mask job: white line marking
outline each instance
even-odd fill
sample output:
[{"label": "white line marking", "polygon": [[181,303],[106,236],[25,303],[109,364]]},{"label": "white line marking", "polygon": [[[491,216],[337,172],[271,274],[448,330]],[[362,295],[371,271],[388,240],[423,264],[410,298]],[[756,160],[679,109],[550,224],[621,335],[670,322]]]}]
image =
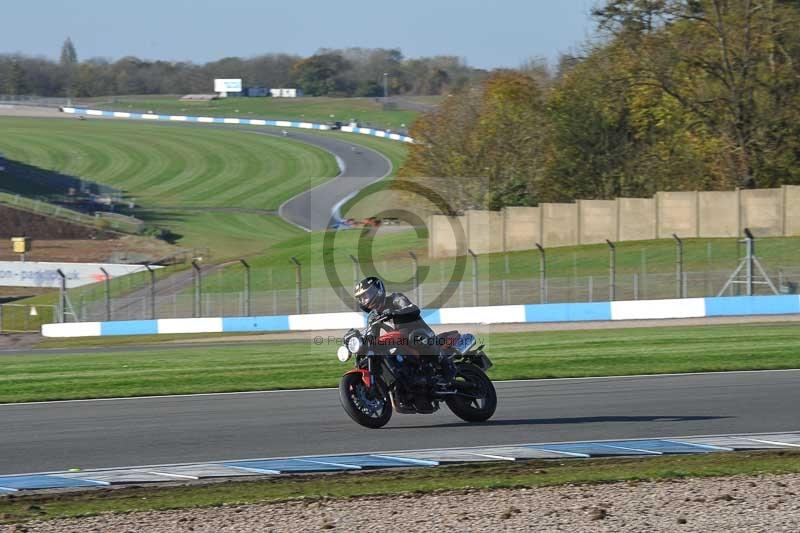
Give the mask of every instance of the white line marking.
[{"label": "white line marking", "polygon": [[713,445],[701,444],[697,443],[685,442],[677,440],[665,439],[659,439],[665,442],[669,442],[671,443],[691,446],[696,447],[707,448],[712,450],[727,451],[735,451],[735,448],[730,448]]},{"label": "white line marking", "polygon": [[659,455],[663,455],[663,453],[661,452],[630,447],[617,445],[605,444],[599,444],[603,447],[614,448],[639,452],[650,454]]},{"label": "white line marking", "polygon": [[800,448],[800,444],[788,443],[763,439],[758,439],[746,437],[741,437],[742,439],[761,443],[776,445],[788,447],[796,447]]},{"label": "white line marking", "polygon": [[511,457],[494,455],[489,454],[477,453],[473,452],[469,452],[468,451],[469,455],[473,455],[481,457],[491,458],[492,459],[512,461],[516,461],[516,458]]},{"label": "white line marking", "polygon": [[[156,399],[173,398],[243,395],[327,391],[338,390],[337,387],[318,388],[282,389],[247,391],[196,393],[165,395],[141,396],[79,399],[22,402],[12,403],[0,403],[0,407],[30,405],[41,405],[76,402],[119,401]],[[549,378],[544,378],[509,380],[494,380],[495,384],[518,383],[535,383],[546,384],[552,382],[588,380],[601,380],[672,377],[692,376],[715,375],[723,376],[741,374],[774,373],[800,372],[800,369],[769,369],[767,370],[755,370],[733,371],[683,373],[622,375],[614,376]]]},{"label": "white line marking", "polygon": [[580,453],[576,452],[569,452],[561,450],[557,450],[549,449],[545,447],[533,445],[533,446],[529,445],[527,446],[535,449],[552,453],[584,458],[590,458],[589,454]]},{"label": "white line marking", "polygon": [[371,454],[367,454],[374,457],[394,460],[404,462],[408,462],[412,464],[417,464],[423,466],[440,466],[438,461],[418,459],[405,457],[399,457],[390,455],[380,454],[382,455]]},{"label": "white line marking", "polygon": [[250,467],[236,466],[222,465],[228,468],[238,469],[251,472],[263,474],[272,474],[277,475],[281,473],[280,471]]},{"label": "white line marking", "polygon": [[177,478],[197,480],[201,478],[195,476],[179,474],[168,473],[153,471],[149,472],[146,472],[154,475],[170,477]]},{"label": "white line marking", "polygon": [[362,467],[355,465],[322,461],[317,460],[305,459],[296,459],[299,461],[316,464],[340,467],[341,468],[347,468],[361,470]]}]

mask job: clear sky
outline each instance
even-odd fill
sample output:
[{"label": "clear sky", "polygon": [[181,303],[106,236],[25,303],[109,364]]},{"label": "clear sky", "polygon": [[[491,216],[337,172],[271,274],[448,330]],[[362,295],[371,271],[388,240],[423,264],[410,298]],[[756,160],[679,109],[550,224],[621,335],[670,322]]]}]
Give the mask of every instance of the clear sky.
[{"label": "clear sky", "polygon": [[391,2],[376,0],[71,0],[4,0],[0,12],[0,53],[22,53],[57,58],[63,40],[70,35],[76,46],[79,58],[100,57],[115,59],[128,55],[151,59],[206,61],[228,56],[251,56],[263,53],[282,52],[309,55],[319,48],[369,47],[400,48],[407,58],[443,54],[464,57],[471,66],[488,68],[518,65],[528,57],[539,56],[551,60],[583,41],[593,30],[588,13],[597,0],[399,0]]}]

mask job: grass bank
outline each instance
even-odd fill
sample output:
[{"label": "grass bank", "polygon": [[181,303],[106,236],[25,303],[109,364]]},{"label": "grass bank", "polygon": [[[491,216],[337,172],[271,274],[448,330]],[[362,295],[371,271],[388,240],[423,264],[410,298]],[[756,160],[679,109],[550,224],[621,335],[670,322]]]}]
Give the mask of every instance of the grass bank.
[{"label": "grass bank", "polygon": [[[164,344],[106,351],[70,349],[69,353],[5,355],[0,358],[0,402],[40,401],[45,400],[302,388],[335,387],[348,365],[339,364],[334,356],[338,343],[324,341],[319,345],[309,341],[205,345],[170,347]],[[490,378],[497,380],[743,370],[800,368],[800,330],[794,323],[780,324],[758,324],[490,334],[481,339],[495,365],[490,371]]]},{"label": "grass bank", "polygon": [[122,489],[90,491],[70,494],[0,497],[0,523],[96,515],[102,513],[115,513],[274,502],[295,499],[345,498],[361,496],[419,494],[443,490],[518,488],[531,488],[572,484],[594,484],[727,476],[747,474],[783,474],[800,472],[800,452],[743,452],[688,456],[666,456],[650,458],[572,460],[559,463],[554,461],[530,461],[451,466],[432,469],[418,469],[266,478],[255,481],[239,481],[171,487],[135,487]]}]

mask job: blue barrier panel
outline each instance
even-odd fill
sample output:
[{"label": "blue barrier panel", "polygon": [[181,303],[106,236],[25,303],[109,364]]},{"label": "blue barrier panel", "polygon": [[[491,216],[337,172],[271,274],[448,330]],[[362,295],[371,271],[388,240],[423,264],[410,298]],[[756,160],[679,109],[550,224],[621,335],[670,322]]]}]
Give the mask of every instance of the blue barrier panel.
[{"label": "blue barrier panel", "polygon": [[424,309],[421,311],[422,319],[430,325],[441,325],[441,319],[439,309]]},{"label": "blue barrier panel", "polygon": [[287,315],[281,316],[267,316],[223,318],[222,332],[228,332],[268,331],[289,331],[289,319]]},{"label": "blue barrier panel", "polygon": [[119,321],[101,322],[101,335],[127,335],[150,334],[158,334],[157,320],[134,320],[132,321]]},{"label": "blue barrier panel", "polygon": [[553,322],[576,321],[611,320],[611,307],[610,302],[598,302],[594,303],[576,303],[554,304],[543,304],[525,305],[525,314],[526,322]]},{"label": "blue barrier panel", "polygon": [[107,483],[49,475],[36,474],[32,475],[14,476],[0,477],[0,487],[17,490],[26,489],[32,490],[56,488],[87,487],[96,487],[100,485],[107,485]]},{"label": "blue barrier panel", "polygon": [[766,315],[775,314],[793,314],[800,313],[800,296],[794,295],[781,295],[777,296],[749,296],[719,297],[705,298],[706,308],[706,316]]}]

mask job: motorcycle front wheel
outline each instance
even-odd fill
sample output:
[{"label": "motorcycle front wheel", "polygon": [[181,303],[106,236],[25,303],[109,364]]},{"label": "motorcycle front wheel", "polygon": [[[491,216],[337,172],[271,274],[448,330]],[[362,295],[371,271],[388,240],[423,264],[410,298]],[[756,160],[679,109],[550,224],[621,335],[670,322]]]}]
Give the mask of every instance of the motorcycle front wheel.
[{"label": "motorcycle front wheel", "polygon": [[376,429],[385,425],[392,416],[392,407],[389,398],[382,396],[375,385],[367,389],[359,373],[344,374],[340,382],[339,389],[340,401],[345,412],[357,423],[367,428]]},{"label": "motorcycle front wheel", "polygon": [[458,364],[456,371],[455,385],[457,390],[473,397],[455,395],[447,398],[446,402],[451,411],[460,418],[468,422],[483,422],[489,419],[494,414],[497,404],[497,398],[495,389],[491,381],[481,369],[471,364]]}]

